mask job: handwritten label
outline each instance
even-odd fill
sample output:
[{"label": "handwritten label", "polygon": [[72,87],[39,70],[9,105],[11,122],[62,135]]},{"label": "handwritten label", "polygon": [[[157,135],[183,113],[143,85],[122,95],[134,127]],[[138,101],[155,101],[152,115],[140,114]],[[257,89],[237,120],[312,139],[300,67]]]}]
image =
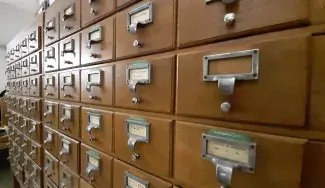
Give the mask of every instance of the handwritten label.
[{"label": "handwritten label", "polygon": [[131,124],[129,124],[128,128],[128,132],[131,134],[138,136],[145,137],[147,137],[147,127],[137,125]]},{"label": "handwritten label", "polygon": [[232,145],[215,141],[209,140],[207,144],[207,152],[210,156],[211,155],[227,159],[238,162],[246,164],[249,164],[249,148]]},{"label": "handwritten label", "polygon": [[134,69],[130,70],[130,80],[145,80],[149,79],[149,72],[148,68],[144,68],[140,69]]},{"label": "handwritten label", "polygon": [[143,184],[135,180],[130,177],[128,177],[127,182],[128,186],[132,188],[146,188],[146,185]]},{"label": "handwritten label", "polygon": [[149,8],[146,8],[146,9],[136,13],[132,15],[131,16],[131,23],[133,23],[142,22],[147,20],[150,19],[150,12]]},{"label": "handwritten label", "polygon": [[100,123],[100,117],[96,116],[94,116],[90,115],[89,120],[89,122],[94,124],[99,125]]}]

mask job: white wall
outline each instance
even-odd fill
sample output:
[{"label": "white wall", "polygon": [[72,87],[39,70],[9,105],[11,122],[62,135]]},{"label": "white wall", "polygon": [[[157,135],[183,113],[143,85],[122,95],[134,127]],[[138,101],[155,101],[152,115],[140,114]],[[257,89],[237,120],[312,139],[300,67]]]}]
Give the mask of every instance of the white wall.
[{"label": "white wall", "polygon": [[7,64],[5,60],[6,49],[4,48],[0,48],[0,92],[5,89],[6,83],[7,80],[5,75],[6,65]]}]

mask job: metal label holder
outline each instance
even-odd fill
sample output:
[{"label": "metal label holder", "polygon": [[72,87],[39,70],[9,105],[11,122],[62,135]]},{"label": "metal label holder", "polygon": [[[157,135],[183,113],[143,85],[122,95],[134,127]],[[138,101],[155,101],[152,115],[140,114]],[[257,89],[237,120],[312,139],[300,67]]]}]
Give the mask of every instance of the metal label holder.
[{"label": "metal label holder", "polygon": [[37,86],[37,78],[31,79],[31,83],[30,81],[31,86]]},{"label": "metal label holder", "polygon": [[[101,84],[102,75],[102,71],[99,69],[96,69],[88,71],[87,76],[87,80],[86,89],[89,93],[91,91],[91,87],[94,86],[100,86]],[[91,81],[91,75],[93,75],[94,74],[99,74],[99,80],[97,81]]]},{"label": "metal label holder", "polygon": [[55,59],[55,48],[53,47],[51,47],[51,49],[46,51],[46,55],[47,54],[45,58],[45,60],[50,59]]},{"label": "metal label holder", "polygon": [[128,182],[129,182],[129,179],[131,179],[135,181],[139,184],[144,185],[142,186],[141,187],[145,186],[143,187],[145,188],[149,188],[149,181],[146,181],[126,171],[125,170],[124,177],[124,188],[133,188],[133,186],[130,186]]},{"label": "metal label holder", "polygon": [[[64,88],[67,86],[73,87],[74,85],[74,74],[70,73],[67,73],[70,75],[63,75],[63,85],[61,86],[61,90],[64,91]],[[70,77],[71,81],[72,82],[68,82],[67,83],[66,78]]]},{"label": "metal label holder", "polygon": [[[101,159],[99,155],[96,151],[87,151],[86,153],[87,157],[86,155],[86,161],[87,167],[85,171],[86,174],[88,178],[90,178],[89,181],[92,182],[95,180],[92,176],[91,178],[90,176],[92,172],[100,172],[101,160]],[[92,160],[90,159],[98,161],[97,162],[98,166],[94,165],[91,161]]]},{"label": "metal label holder", "polygon": [[45,117],[50,114],[53,114],[53,105],[51,104],[47,104],[46,107],[47,111],[44,113],[44,117]]},{"label": "metal label holder", "polygon": [[[92,27],[90,32],[88,34],[88,44],[87,42],[86,46],[89,50],[93,44],[96,44],[102,41],[103,40],[102,27],[101,25],[97,25]],[[99,37],[94,39],[92,38],[92,34],[97,33],[95,32],[99,32]]]},{"label": "metal label holder", "polygon": [[[127,29],[130,33],[135,34],[136,34],[137,30],[138,27],[142,25],[146,25],[153,22],[153,11],[152,2],[145,2],[147,3],[143,3],[135,7],[129,12],[127,14]],[[145,20],[138,21],[134,23],[132,23],[132,16],[143,11],[147,10],[148,8],[149,10],[149,18]]]},{"label": "metal label holder", "polygon": [[[62,108],[62,118],[59,120],[63,123],[65,120],[69,120],[71,121],[73,117],[73,110],[71,106],[65,106],[63,107]],[[66,111],[69,111],[70,112],[69,115],[66,115]]]},{"label": "metal label holder", "polygon": [[[68,7],[63,10],[62,22],[63,21],[65,21],[69,18],[73,16],[74,16],[75,12],[75,5],[73,2],[72,4],[68,6]],[[71,12],[69,13],[67,13],[67,9],[68,11],[71,7]]]},{"label": "metal label holder", "polygon": [[[86,128],[86,132],[88,133],[90,137],[90,141],[92,141],[96,139],[91,133],[93,129],[100,129],[102,125],[102,115],[99,113],[91,112],[87,112],[88,120],[88,124]],[[98,124],[92,123],[91,120],[92,117],[98,118],[99,121]]]},{"label": "metal label holder", "polygon": [[48,85],[49,86],[54,87],[55,85],[55,77],[53,76],[47,76],[46,78],[45,76],[46,83],[44,89],[45,90],[47,90]]},{"label": "metal label holder", "polygon": [[[149,84],[151,81],[151,64],[147,62],[138,62],[126,67],[126,81],[131,92],[134,93],[136,92],[136,86],[139,84]],[[131,71],[136,70],[138,69],[147,69],[148,73],[147,77],[149,78],[147,79],[132,80],[130,77],[131,77]]]},{"label": "metal label holder", "polygon": [[37,55],[33,55],[35,56],[31,56],[29,60],[30,62],[30,64],[37,64]]},{"label": "metal label holder", "polygon": [[35,41],[36,39],[36,31],[34,31],[30,34],[29,35],[28,37],[30,41]]},{"label": "metal label holder", "polygon": [[[75,47],[75,41],[76,40],[72,39],[70,41],[63,43],[63,50],[61,52],[61,56],[64,57],[65,53],[73,53],[74,55]],[[70,43],[70,48],[67,48],[67,47]]]},{"label": "metal label holder", "polygon": [[49,21],[46,23],[45,32],[47,32],[54,29],[55,27],[55,17],[53,18]]},{"label": "metal label holder", "polygon": [[[69,155],[70,153],[71,148],[71,144],[70,141],[64,138],[60,140],[62,141],[62,148],[60,152],[59,153],[60,159],[62,159],[63,155]],[[65,145],[69,146],[66,148]]]},{"label": "metal label holder", "polygon": [[[233,170],[238,170],[250,173],[255,173],[256,157],[256,143],[247,141],[243,141],[212,135],[206,134],[202,134],[202,158],[203,160],[207,160],[211,162],[215,165],[216,165],[216,174],[217,178],[222,185],[221,188],[226,188],[230,186],[233,172]],[[213,141],[227,144],[239,147],[248,149],[249,153],[248,159],[248,163],[247,164],[216,156],[209,154],[207,149],[208,145],[208,141]]]}]

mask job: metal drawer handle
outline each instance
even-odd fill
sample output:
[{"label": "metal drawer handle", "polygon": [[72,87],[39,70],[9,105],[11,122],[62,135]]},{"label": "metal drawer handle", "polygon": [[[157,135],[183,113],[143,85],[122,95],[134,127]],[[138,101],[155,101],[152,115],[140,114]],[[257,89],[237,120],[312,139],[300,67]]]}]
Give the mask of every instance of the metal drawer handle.
[{"label": "metal drawer handle", "polygon": [[53,113],[50,111],[48,111],[44,113],[44,117],[48,117],[46,116]]},{"label": "metal drawer handle", "polygon": [[29,129],[29,134],[30,134],[36,131],[36,129],[33,125],[33,127],[30,131]]},{"label": "metal drawer handle", "polygon": [[52,138],[48,136],[44,141],[44,145],[45,144],[52,142]]},{"label": "metal drawer handle", "polygon": [[61,160],[64,155],[68,155],[69,153],[69,151],[65,149],[62,149],[59,153]]},{"label": "metal drawer handle", "polygon": [[60,120],[62,123],[66,120],[70,120],[70,117],[66,116],[62,117]]},{"label": "metal drawer handle", "polygon": [[86,172],[87,177],[89,178],[89,182],[90,184],[94,182],[95,180],[95,178],[94,178],[89,175],[93,172],[97,172],[96,171],[98,172],[99,170],[99,168],[89,163],[88,164],[88,165],[85,172]]}]

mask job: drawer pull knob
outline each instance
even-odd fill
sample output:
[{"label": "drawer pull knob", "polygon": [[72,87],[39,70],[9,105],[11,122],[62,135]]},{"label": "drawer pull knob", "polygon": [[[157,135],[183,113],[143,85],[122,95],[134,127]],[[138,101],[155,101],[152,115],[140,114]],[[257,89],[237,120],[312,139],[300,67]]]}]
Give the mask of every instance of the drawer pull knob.
[{"label": "drawer pull knob", "polygon": [[70,61],[69,61],[64,61],[65,64],[69,64],[70,65],[74,63]]},{"label": "drawer pull knob", "polygon": [[22,53],[28,53],[26,51],[22,51]]},{"label": "drawer pull knob", "polygon": [[45,122],[48,124],[52,124],[52,122],[53,121],[49,120]]},{"label": "drawer pull knob", "polygon": [[227,14],[226,14],[224,18],[224,22],[229,26],[233,25],[235,22],[235,14],[233,13],[229,13]]},{"label": "drawer pull knob", "polygon": [[67,116],[65,116],[60,119],[60,120],[62,123],[66,120],[69,120],[71,118]]},{"label": "drawer pull knob", "polygon": [[228,102],[223,102],[220,107],[223,112],[229,112],[231,108],[231,104]]},{"label": "drawer pull knob", "polygon": [[100,125],[99,124],[89,123],[88,124],[87,128],[86,126],[86,131],[89,135],[89,139],[91,143],[92,141],[96,140],[96,137],[92,136],[91,133],[93,129],[100,129]]},{"label": "drawer pull knob", "polygon": [[99,58],[100,55],[95,53],[91,53],[90,56],[92,58]]},{"label": "drawer pull knob", "polygon": [[97,100],[99,98],[97,96],[91,95],[89,97],[90,100]]},{"label": "drawer pull knob", "polygon": [[54,66],[52,65],[47,65],[48,68],[54,68]]},{"label": "drawer pull knob", "polygon": [[133,155],[132,153],[131,160],[134,161],[135,161],[140,158],[140,155],[136,153],[134,153]]},{"label": "drawer pull knob", "polygon": [[90,12],[89,10],[90,14],[97,15],[97,11],[93,8],[90,8]]},{"label": "drawer pull knob", "polygon": [[52,36],[47,36],[47,39],[53,40],[55,38]]},{"label": "drawer pull knob", "polygon": [[70,129],[67,127],[63,127],[61,128],[65,131],[68,131]]},{"label": "drawer pull knob", "polygon": [[140,104],[141,100],[142,99],[138,98],[134,97],[133,99],[132,97],[132,103],[135,104]]},{"label": "drawer pull knob", "polygon": [[30,44],[30,48],[35,48],[35,46],[31,45]]},{"label": "drawer pull knob", "polygon": [[53,94],[52,93],[48,93],[45,95],[49,96],[53,96]]},{"label": "drawer pull knob", "polygon": [[31,108],[30,108],[27,110],[31,111],[36,108],[33,107]]},{"label": "drawer pull knob", "polygon": [[70,26],[64,26],[64,29],[67,30],[71,30],[73,28]]},{"label": "drawer pull knob", "polygon": [[137,40],[136,39],[133,43],[133,46],[136,47],[140,48],[142,46],[140,42]]},{"label": "drawer pull knob", "polygon": [[64,97],[67,98],[71,97],[71,95],[69,94],[64,94]]}]

